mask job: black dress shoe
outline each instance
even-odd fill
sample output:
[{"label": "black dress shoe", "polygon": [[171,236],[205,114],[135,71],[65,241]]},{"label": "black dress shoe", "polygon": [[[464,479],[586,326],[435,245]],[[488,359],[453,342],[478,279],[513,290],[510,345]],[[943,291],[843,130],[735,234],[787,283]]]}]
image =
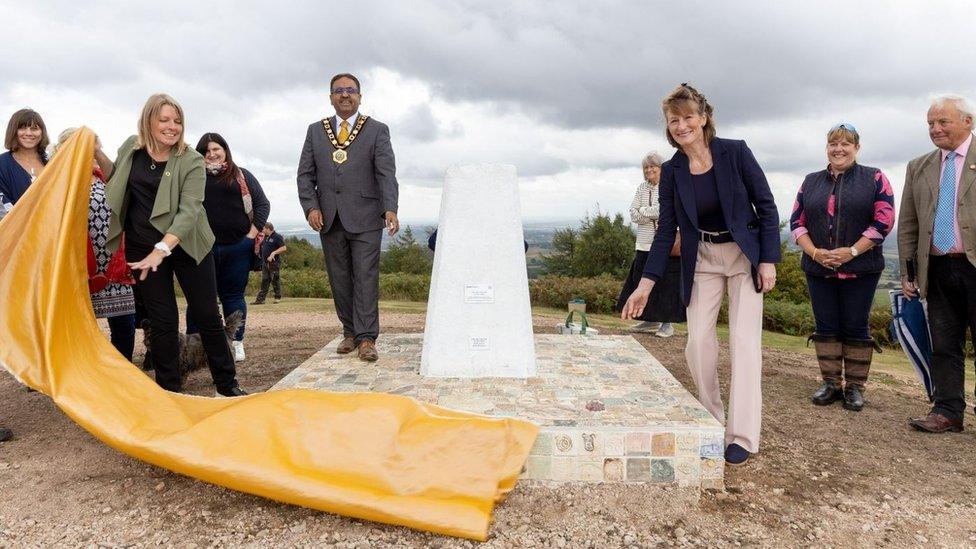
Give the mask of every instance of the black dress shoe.
[{"label": "black dress shoe", "polygon": [[9,440],[13,438],[13,434],[11,430],[4,428],[0,428],[0,442],[4,442]]},{"label": "black dress shoe", "polygon": [[864,405],[863,393],[860,387],[855,385],[849,385],[845,387],[843,394],[843,408],[852,411],[861,411]]},{"label": "black dress shoe", "polygon": [[226,390],[218,390],[217,393],[218,396],[227,397],[235,397],[246,396],[250,393],[248,393],[239,387],[233,387],[232,389]]},{"label": "black dress shoe", "polygon": [[749,459],[750,455],[748,451],[738,444],[732,443],[725,449],[725,457],[726,463],[732,466],[736,466],[744,464]]},{"label": "black dress shoe", "polygon": [[832,381],[824,381],[818,389],[816,390],[811,399],[812,403],[819,406],[826,406],[844,398],[844,392],[839,385]]}]

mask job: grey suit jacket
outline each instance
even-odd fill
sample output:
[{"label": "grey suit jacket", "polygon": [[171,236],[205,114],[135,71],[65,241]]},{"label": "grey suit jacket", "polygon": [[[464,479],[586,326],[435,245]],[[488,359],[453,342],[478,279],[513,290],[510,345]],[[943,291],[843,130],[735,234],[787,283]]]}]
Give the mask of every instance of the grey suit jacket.
[{"label": "grey suit jacket", "polygon": [[[908,163],[898,222],[898,244],[901,275],[907,275],[907,260],[916,261],[917,281],[922,298],[927,296],[929,255],[932,243],[932,234],[938,200],[941,171],[941,152],[936,150],[914,159]],[[974,139],[967,152],[957,194],[957,215],[962,241],[962,246],[970,263],[976,266],[976,171],[970,166],[976,166],[976,139]]]},{"label": "grey suit jacket", "polygon": [[[352,233],[358,233],[383,229],[385,211],[398,212],[398,185],[395,173],[395,162],[388,126],[370,117],[347,150],[348,158],[342,165],[332,160],[334,148],[326,133],[321,119],[312,123],[309,127],[298,165],[297,180],[299,198],[306,218],[311,210],[318,209],[322,212],[324,223],[322,233],[329,230],[337,214],[345,230]],[[334,124],[334,118],[330,117],[330,124]]]}]

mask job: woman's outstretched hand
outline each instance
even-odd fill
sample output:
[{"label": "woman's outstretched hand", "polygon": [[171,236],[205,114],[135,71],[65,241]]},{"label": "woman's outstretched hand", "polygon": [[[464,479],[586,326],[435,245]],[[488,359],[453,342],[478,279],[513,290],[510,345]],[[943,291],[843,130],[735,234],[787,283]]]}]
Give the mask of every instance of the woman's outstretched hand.
[{"label": "woman's outstretched hand", "polygon": [[650,294],[654,286],[655,282],[646,278],[642,278],[638,286],[632,293],[628,299],[621,312],[621,319],[627,320],[641,316],[647,303]]}]

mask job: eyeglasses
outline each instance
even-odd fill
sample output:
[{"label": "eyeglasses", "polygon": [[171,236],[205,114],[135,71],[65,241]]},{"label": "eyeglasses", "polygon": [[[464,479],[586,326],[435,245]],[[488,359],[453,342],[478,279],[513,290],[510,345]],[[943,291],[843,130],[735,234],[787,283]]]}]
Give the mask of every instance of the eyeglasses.
[{"label": "eyeglasses", "polygon": [[359,94],[360,89],[352,87],[339,87],[332,89],[332,94],[338,95],[347,94]]},{"label": "eyeglasses", "polygon": [[830,128],[828,134],[841,129],[851,132],[856,135],[860,135],[859,134],[855,126],[849,123],[841,122]]}]

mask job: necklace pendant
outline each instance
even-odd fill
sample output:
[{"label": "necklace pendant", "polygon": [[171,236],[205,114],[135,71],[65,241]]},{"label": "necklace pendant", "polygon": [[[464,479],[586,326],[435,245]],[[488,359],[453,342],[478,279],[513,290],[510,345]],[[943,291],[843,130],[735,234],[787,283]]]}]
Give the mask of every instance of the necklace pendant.
[{"label": "necklace pendant", "polygon": [[337,164],[341,164],[345,162],[348,157],[348,153],[343,149],[337,149],[332,153],[332,158]]}]

